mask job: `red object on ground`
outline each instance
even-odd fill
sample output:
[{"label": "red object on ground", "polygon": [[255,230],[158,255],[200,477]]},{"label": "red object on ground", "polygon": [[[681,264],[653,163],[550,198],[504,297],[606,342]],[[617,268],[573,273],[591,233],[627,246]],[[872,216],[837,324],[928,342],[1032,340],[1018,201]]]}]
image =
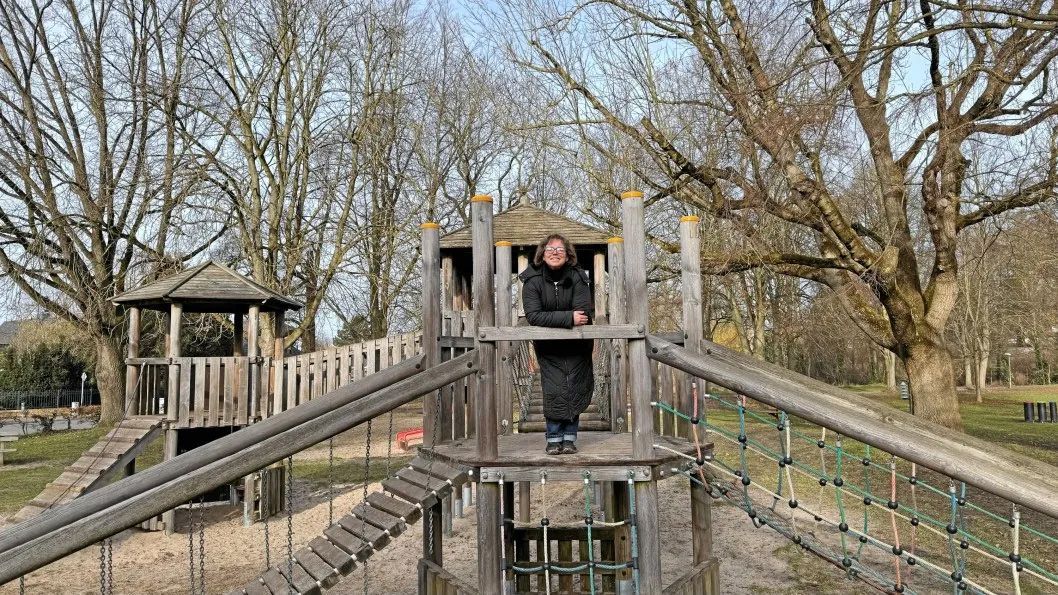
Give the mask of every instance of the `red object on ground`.
[{"label": "red object on ground", "polygon": [[399,448],[405,451],[409,450],[409,444],[413,441],[422,442],[423,436],[423,428],[416,428],[402,431],[397,434],[397,444]]}]

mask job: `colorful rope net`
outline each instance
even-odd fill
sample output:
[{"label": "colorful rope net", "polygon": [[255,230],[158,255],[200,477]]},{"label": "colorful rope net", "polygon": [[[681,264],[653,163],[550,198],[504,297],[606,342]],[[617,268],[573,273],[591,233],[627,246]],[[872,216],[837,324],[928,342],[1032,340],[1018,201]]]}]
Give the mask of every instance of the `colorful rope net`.
[{"label": "colorful rope net", "polygon": [[[693,410],[687,413],[665,403],[651,403],[661,414],[690,423],[691,437],[698,449],[698,457],[680,454],[691,461],[687,473],[691,480],[705,485],[713,497],[743,509],[755,527],[770,527],[799,546],[840,568],[851,579],[861,580],[883,592],[906,593],[948,591],[955,593],[1058,593],[1058,520],[1032,511],[1023,511],[1011,502],[803,420],[739,396],[697,393],[697,382],[692,382]],[[706,430],[715,441],[713,457],[702,454]]]}]

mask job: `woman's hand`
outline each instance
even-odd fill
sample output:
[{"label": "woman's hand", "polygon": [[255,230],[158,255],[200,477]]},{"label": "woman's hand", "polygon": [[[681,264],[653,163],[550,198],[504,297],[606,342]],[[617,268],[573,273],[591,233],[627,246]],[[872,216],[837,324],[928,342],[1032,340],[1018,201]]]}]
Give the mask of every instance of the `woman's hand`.
[{"label": "woman's hand", "polygon": [[584,311],[578,310],[573,311],[573,326],[579,326],[588,324],[589,319],[587,315]]}]

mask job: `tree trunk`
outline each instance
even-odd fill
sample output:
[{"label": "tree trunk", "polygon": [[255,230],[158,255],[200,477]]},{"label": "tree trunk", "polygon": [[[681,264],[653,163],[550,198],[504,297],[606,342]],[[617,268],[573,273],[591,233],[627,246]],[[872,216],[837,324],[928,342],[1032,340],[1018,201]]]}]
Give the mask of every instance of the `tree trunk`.
[{"label": "tree trunk", "polygon": [[923,341],[910,345],[907,349],[904,361],[913,402],[913,413],[924,418],[947,427],[961,430],[962,426],[955,389],[954,377],[950,356],[941,339],[936,341]]},{"label": "tree trunk", "polygon": [[963,357],[964,367],[964,380],[963,385],[968,388],[974,386],[973,378],[972,357]]},{"label": "tree trunk", "polygon": [[887,349],[883,351],[885,366],[885,371],[886,385],[889,390],[893,391],[897,391],[896,370],[897,356]]},{"label": "tree trunk", "polygon": [[120,351],[120,346],[118,340],[107,337],[96,338],[96,356],[95,377],[101,400],[102,407],[100,425],[110,427],[122,419],[124,412],[124,366]]},{"label": "tree trunk", "polygon": [[987,382],[988,364],[989,352],[983,352],[979,354],[977,363],[975,389],[976,403],[983,403],[983,389]]}]

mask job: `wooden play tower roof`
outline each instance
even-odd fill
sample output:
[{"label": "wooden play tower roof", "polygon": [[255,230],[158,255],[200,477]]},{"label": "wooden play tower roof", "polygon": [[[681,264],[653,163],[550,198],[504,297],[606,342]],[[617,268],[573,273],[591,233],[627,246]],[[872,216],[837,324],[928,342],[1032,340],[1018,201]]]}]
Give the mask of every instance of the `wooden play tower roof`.
[{"label": "wooden play tower roof", "polygon": [[265,287],[215,261],[209,261],[203,264],[118,295],[111,300],[117,305],[166,310],[174,303],[184,303],[184,311],[215,312],[244,312],[249,306],[256,305],[263,311],[277,311],[296,310],[304,307],[301,303]]},{"label": "wooden play tower roof", "polygon": [[[578,247],[592,245],[605,245],[609,234],[558,214],[522,203],[496,214],[493,221],[494,227],[494,238],[499,241],[509,241],[516,247],[534,246],[540,241],[544,234],[555,233],[563,235]],[[472,235],[470,225],[446,234],[440,240],[440,249],[472,248]]]}]

